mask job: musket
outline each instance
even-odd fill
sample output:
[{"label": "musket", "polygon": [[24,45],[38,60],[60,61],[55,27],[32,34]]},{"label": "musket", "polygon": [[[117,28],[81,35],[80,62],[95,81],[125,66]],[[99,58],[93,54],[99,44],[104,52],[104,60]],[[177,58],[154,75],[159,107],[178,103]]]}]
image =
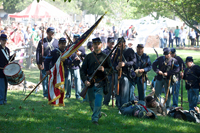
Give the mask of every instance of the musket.
[{"label": "musket", "polygon": [[[68,45],[67,45],[68,47],[70,43],[71,45],[73,43],[71,39],[68,35],[66,31],[65,33],[68,39]],[[81,60],[82,62],[83,60],[83,58],[76,53],[76,54]],[[78,53],[78,50],[77,51]]]},{"label": "musket", "polygon": [[[44,51],[44,45],[43,47],[44,41],[44,27],[41,28],[42,34],[42,42],[40,46],[39,57],[39,64],[43,65],[43,61]],[[40,70],[40,80],[42,80],[42,73]]]},{"label": "musket", "polygon": [[[168,84],[168,87],[166,95],[165,100],[163,103],[163,107],[164,106],[168,99],[168,96],[171,83],[171,76],[170,76]],[[173,69],[174,64],[172,64],[172,68],[170,69]]]},{"label": "musket", "polygon": [[[114,50],[118,47],[119,43],[122,39],[120,39],[120,40],[114,47],[110,52],[104,59],[98,67],[94,72],[89,80],[89,82],[91,82],[96,74],[98,70],[105,62],[110,56]],[[82,91],[80,94],[81,97],[84,98],[85,98],[85,96],[88,90],[88,89],[87,85]]]},{"label": "musket", "polygon": [[[181,108],[183,104],[183,77],[181,77]],[[181,67],[182,69],[182,74],[183,72],[183,63]]]},{"label": "musket", "polygon": [[[112,76],[112,83],[111,87],[112,91],[112,107],[114,107],[114,103],[115,93],[114,84],[115,86],[115,73],[113,73]],[[113,64],[116,58],[117,52],[116,52],[114,56],[113,62]]]},{"label": "musket", "polygon": [[112,88],[112,107],[114,107],[114,84],[115,74],[113,72],[112,77],[112,83],[111,88],[112,86],[111,90]]},{"label": "musket", "polygon": [[[121,77],[122,73],[122,69],[121,67],[118,71],[118,78],[117,82],[118,80],[117,85],[117,95],[119,95],[119,84]],[[121,44],[120,53],[120,57],[119,62],[123,62],[122,61],[123,47],[123,43]],[[122,36],[122,38],[123,38],[123,37]]]}]

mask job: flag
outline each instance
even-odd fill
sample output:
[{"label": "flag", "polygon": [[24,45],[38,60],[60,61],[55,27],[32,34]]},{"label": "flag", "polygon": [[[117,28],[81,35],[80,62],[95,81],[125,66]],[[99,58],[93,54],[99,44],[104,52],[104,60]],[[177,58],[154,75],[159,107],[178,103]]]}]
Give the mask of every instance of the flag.
[{"label": "flag", "polygon": [[54,66],[50,69],[51,74],[49,78],[48,89],[48,97],[49,101],[48,104],[55,106],[65,106],[64,102],[65,90],[64,85],[65,81],[64,70],[63,61],[62,63],[61,58],[63,58],[65,59],[72,55],[73,53],[77,51],[79,47],[83,44],[92,33],[94,30],[96,28],[103,18],[105,14],[103,15],[102,15],[96,23],[89,29],[78,39],[60,56]]}]

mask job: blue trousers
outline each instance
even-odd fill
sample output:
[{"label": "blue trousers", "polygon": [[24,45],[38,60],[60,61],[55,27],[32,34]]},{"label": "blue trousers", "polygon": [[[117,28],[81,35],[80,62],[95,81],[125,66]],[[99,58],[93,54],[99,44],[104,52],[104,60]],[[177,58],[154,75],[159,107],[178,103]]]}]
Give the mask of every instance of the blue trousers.
[{"label": "blue trousers", "polygon": [[180,87],[180,80],[177,81],[177,82],[172,85],[172,89],[173,99],[173,105],[171,106],[175,107],[178,107],[179,91]]},{"label": "blue trousers", "polygon": [[7,79],[5,78],[0,78],[0,105],[7,103],[7,85],[8,87]]},{"label": "blue trousers", "polygon": [[161,45],[160,48],[163,48],[165,43],[164,39],[162,38],[160,38]]},{"label": "blue trousers", "polygon": [[[103,104],[108,105],[110,101],[112,93],[112,76],[109,75],[108,78],[108,80],[109,84],[108,82],[109,91],[107,95],[104,95],[104,99]],[[113,80],[114,84],[114,88],[115,87],[115,83],[116,83],[114,78],[114,82]],[[115,78],[115,76],[113,77]]]},{"label": "blue trousers", "polygon": [[185,39],[181,39],[181,46],[185,46]]},{"label": "blue trousers", "polygon": [[65,96],[70,98],[71,96],[72,82],[72,75],[74,76],[75,90],[75,95],[77,99],[80,98],[80,95],[79,95],[81,91],[81,84],[80,73],[79,69],[69,69],[68,72],[68,77],[65,81],[65,90],[67,90],[66,94],[67,95]]},{"label": "blue trousers", "polygon": [[198,106],[197,105],[199,93],[199,88],[192,88],[187,91],[188,93],[188,97],[189,107],[189,111],[192,110],[194,110],[194,107]]},{"label": "blue trousers", "polygon": [[[161,97],[160,94],[161,96],[163,85],[165,89],[165,96],[166,94],[168,89],[168,85],[169,81],[170,80],[164,79],[160,80],[156,80],[155,87],[155,93],[160,100],[161,98]],[[171,96],[172,88],[170,83],[170,87],[168,95],[168,100],[166,102],[166,108],[169,108],[171,105]]]},{"label": "blue trousers", "polygon": [[[147,82],[144,82],[144,85],[142,83],[142,77],[137,77],[136,80],[137,87],[138,91],[139,99],[140,100],[144,101],[145,95],[146,94]],[[144,90],[143,88],[144,87]]]},{"label": "blue trousers", "polygon": [[[123,75],[122,75],[119,82],[119,95],[116,94],[116,106],[119,108],[125,103],[129,102],[130,99],[129,86],[130,83],[127,77]],[[116,78],[115,77],[116,81],[116,93],[117,91],[117,76],[119,75],[115,74]]]},{"label": "blue trousers", "polygon": [[100,115],[101,111],[103,96],[103,87],[99,88],[98,88],[94,86],[92,88],[88,88],[88,92],[89,104],[93,112],[92,117],[92,122],[96,121],[97,123],[99,119],[99,118],[101,114]]},{"label": "blue trousers", "polygon": [[169,49],[170,47],[170,43],[173,49],[173,39],[170,39],[169,42]]},{"label": "blue trousers", "polygon": [[[48,76],[42,81],[43,91],[43,95],[44,97],[48,97]],[[46,74],[46,72],[44,68],[42,71],[41,69],[42,74],[42,78],[44,78]]]},{"label": "blue trousers", "polygon": [[164,43],[165,41],[164,46],[165,47],[167,47],[167,38],[164,38]]},{"label": "blue trousers", "polygon": [[129,85],[130,91],[129,89],[130,93],[130,96],[129,101],[135,100],[134,92],[135,88],[135,82],[129,80]]},{"label": "blue trousers", "polygon": [[179,37],[175,37],[176,46],[178,47],[180,42],[180,38]]}]

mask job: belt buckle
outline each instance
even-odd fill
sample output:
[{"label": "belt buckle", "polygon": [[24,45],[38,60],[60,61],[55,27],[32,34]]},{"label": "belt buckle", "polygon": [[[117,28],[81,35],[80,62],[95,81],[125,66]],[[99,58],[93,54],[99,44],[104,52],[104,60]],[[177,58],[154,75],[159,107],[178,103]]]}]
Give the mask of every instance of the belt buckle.
[{"label": "belt buckle", "polygon": [[99,84],[100,83],[98,83],[93,84],[95,85],[96,88]]}]

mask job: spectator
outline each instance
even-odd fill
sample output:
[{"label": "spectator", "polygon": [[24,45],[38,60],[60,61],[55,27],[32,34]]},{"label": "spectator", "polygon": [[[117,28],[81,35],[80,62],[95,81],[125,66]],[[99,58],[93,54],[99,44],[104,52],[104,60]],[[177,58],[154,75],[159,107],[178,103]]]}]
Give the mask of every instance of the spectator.
[{"label": "spectator", "polygon": [[179,33],[180,35],[180,31],[177,25],[176,28],[174,32],[175,35],[176,47],[179,47],[180,40],[180,36]]},{"label": "spectator", "polygon": [[180,41],[181,47],[185,47],[185,40],[187,33],[188,32],[184,29],[183,25],[180,30]]},{"label": "spectator", "polygon": [[164,40],[165,44],[164,42],[164,47],[167,47],[167,39],[169,34],[166,27],[163,32]]}]

